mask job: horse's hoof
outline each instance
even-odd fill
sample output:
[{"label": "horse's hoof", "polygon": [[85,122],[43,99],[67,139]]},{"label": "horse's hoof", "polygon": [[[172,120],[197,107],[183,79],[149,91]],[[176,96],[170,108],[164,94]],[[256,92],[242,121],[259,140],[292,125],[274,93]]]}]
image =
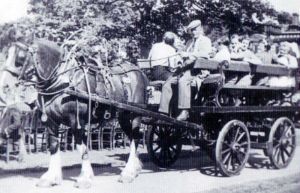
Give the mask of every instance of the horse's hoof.
[{"label": "horse's hoof", "polygon": [[74,184],[74,188],[75,187],[79,189],[89,189],[91,186],[91,182],[87,180],[82,180],[84,181],[79,181]]},{"label": "horse's hoof", "polygon": [[120,176],[118,180],[118,182],[123,183],[132,183],[135,177],[131,176],[124,175],[126,176]]},{"label": "horse's hoof", "polygon": [[59,183],[52,182],[49,180],[45,179],[41,179],[36,185],[38,187],[43,188],[47,188],[52,187],[56,185],[59,185]]}]

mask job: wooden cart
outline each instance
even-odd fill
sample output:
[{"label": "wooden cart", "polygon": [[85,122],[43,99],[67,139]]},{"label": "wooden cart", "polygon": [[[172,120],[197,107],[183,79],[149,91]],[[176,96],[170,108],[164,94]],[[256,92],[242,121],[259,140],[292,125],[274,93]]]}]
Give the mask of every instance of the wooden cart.
[{"label": "wooden cart", "polygon": [[[221,75],[226,72],[249,73],[270,76],[292,76],[296,73],[292,70],[278,66],[257,66],[246,63],[238,62],[234,62],[226,66],[222,65],[215,61],[199,59],[195,65],[196,69],[206,69],[218,72],[220,76],[214,76],[205,80],[200,90],[200,95],[197,100],[192,101],[191,115],[189,121],[179,121],[174,118],[156,112],[157,104],[150,104],[145,107],[134,104],[122,103],[92,95],[91,100],[99,103],[106,104],[121,110],[126,110],[140,115],[144,117],[144,124],[148,124],[147,139],[147,145],[148,153],[152,161],[160,167],[170,167],[177,159],[181,151],[182,145],[187,139],[190,140],[192,145],[198,145],[202,148],[207,151],[211,158],[215,160],[220,172],[226,176],[238,175],[248,161],[250,149],[262,149],[264,153],[270,160],[274,167],[280,169],[288,166],[292,159],[296,148],[296,139],[294,122],[299,118],[299,107],[295,106],[290,99],[291,93],[296,92],[295,88],[280,87],[252,86],[246,86],[226,85]],[[239,96],[243,98],[244,102],[239,106],[233,106],[228,103],[224,103],[224,95],[228,97],[233,96]],[[67,90],[66,93],[77,96],[82,98],[89,99],[89,94]],[[149,63],[140,61],[140,67],[145,69],[149,68]],[[268,100],[275,99],[281,101],[281,104],[268,104]],[[149,84],[155,87],[162,87],[160,81]]]}]

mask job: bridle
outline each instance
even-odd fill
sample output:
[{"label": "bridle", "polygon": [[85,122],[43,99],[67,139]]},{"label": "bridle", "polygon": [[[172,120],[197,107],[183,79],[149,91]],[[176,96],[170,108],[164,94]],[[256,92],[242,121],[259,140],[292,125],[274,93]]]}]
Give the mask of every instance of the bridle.
[{"label": "bridle", "polygon": [[[36,74],[39,80],[35,81],[29,80],[25,80],[27,82],[31,82],[36,84],[37,85],[41,85],[46,83],[50,81],[54,78],[58,76],[56,73],[58,68],[61,66],[59,65],[57,65],[53,70],[49,76],[50,77],[44,77],[40,71],[38,65],[39,67],[39,63],[37,57],[37,47],[33,46],[28,46],[26,50],[27,50],[27,55],[24,64],[23,64],[21,72],[19,76],[19,80],[24,80],[25,77],[25,75],[29,74],[34,71]],[[27,69],[29,64],[33,66],[29,68],[30,69]],[[32,59],[31,64],[29,60],[31,57]]]},{"label": "bridle", "polygon": [[[26,69],[27,65],[29,65],[30,58],[32,55],[33,54],[29,51],[29,49],[30,51],[29,46],[26,45],[22,43],[18,42],[17,42],[13,44],[16,48],[15,52],[18,52],[18,48],[19,49],[25,52],[26,52],[26,56],[25,57],[24,62],[21,69],[19,73],[13,72],[8,69],[3,69],[9,71],[10,73],[15,75],[16,76],[17,76],[18,81],[22,81],[25,74]],[[32,68],[31,70],[33,70]]]},{"label": "bridle", "polygon": [[[58,72],[60,67],[66,61],[60,61],[52,70],[52,71],[48,77],[44,77],[41,72],[40,69],[40,64],[38,58],[37,59],[38,53],[38,47],[34,46],[27,47],[27,54],[29,59],[31,56],[32,60],[30,62],[28,58],[26,63],[24,62],[20,76],[20,81],[26,82],[28,84],[34,84],[38,92],[39,93],[43,95],[51,95],[55,93],[59,93],[62,91],[60,90],[56,91],[58,92],[48,92],[47,89],[49,86],[50,88],[52,84],[55,84],[55,79],[56,79],[63,74],[64,74],[72,70],[80,69],[82,65],[78,65],[67,69],[62,72]],[[37,80],[27,80],[25,76],[31,73],[32,73],[33,71],[37,78]],[[32,65],[29,68],[28,65]]]}]

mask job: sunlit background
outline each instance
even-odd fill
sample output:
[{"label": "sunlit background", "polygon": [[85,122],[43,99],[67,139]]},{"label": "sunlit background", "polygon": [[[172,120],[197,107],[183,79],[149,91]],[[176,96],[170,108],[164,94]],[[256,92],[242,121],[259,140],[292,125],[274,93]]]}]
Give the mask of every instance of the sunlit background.
[{"label": "sunlit background", "polygon": [[14,21],[18,19],[27,15],[27,11],[28,5],[29,0],[0,0],[0,24],[2,23]]},{"label": "sunlit background", "polygon": [[266,0],[268,1],[273,5],[276,10],[281,11],[286,11],[292,13],[296,13],[300,14],[300,0]]},{"label": "sunlit background", "polygon": [[[28,5],[29,0],[0,0],[0,24],[2,23],[14,21],[18,19],[27,15],[27,11]],[[280,11],[286,11],[292,13],[296,13],[300,14],[300,0],[266,0],[264,1],[269,1],[275,8],[276,9]]]}]

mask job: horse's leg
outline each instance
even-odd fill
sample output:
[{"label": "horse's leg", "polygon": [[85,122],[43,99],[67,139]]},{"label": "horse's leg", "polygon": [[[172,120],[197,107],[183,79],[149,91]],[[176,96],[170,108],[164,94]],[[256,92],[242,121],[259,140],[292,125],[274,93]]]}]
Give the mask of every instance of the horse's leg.
[{"label": "horse's leg", "polygon": [[[137,177],[140,172],[142,169],[142,164],[139,159],[137,149],[139,141],[139,129],[141,122],[141,117],[135,117],[130,124],[130,120],[126,117],[120,116],[119,122],[120,122],[121,127],[129,138],[130,140],[130,152],[128,160],[124,169],[123,170],[119,179],[119,182],[125,183],[129,183],[133,181],[135,177]],[[126,113],[122,114],[125,115],[125,114]]]},{"label": "horse's leg", "polygon": [[39,182],[37,184],[38,187],[49,187],[61,184],[62,180],[62,176],[61,157],[59,147],[59,141],[57,135],[55,135],[51,134],[50,137],[50,159],[49,166],[47,172],[42,175]]},{"label": "horse's leg", "polygon": [[80,174],[76,180],[76,182],[74,185],[76,188],[85,189],[92,187],[91,186],[93,176],[94,178],[94,173],[92,167],[91,168],[91,163],[89,159],[88,153],[88,149],[86,143],[86,138],[84,134],[84,128],[82,129],[78,129],[74,132],[75,138],[76,147],[79,152],[81,156],[82,161],[82,165]]}]

